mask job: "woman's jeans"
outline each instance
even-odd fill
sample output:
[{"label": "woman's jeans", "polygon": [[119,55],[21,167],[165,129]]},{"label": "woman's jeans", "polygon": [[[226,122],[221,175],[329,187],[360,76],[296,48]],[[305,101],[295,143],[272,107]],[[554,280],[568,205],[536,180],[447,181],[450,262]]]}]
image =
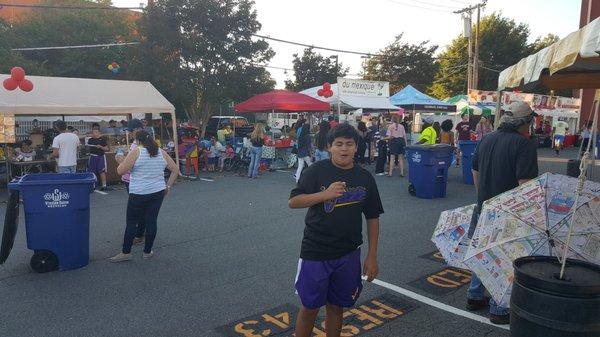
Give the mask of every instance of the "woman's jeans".
[{"label": "woman's jeans", "polygon": [[138,224],[142,221],[145,225],[145,242],[144,253],[151,253],[153,244],[157,231],[157,218],[166,192],[163,190],[155,193],[145,195],[129,194],[126,215],[126,222],[127,224],[124,236],[124,240],[122,252],[126,254],[131,253],[132,244],[138,230]]},{"label": "woman's jeans", "polygon": [[251,149],[250,154],[251,159],[250,164],[248,168],[248,177],[252,178],[256,178],[258,175],[260,163],[262,156],[262,151],[263,151],[262,147],[254,147],[254,145]]},{"label": "woman's jeans", "polygon": [[[484,299],[485,288],[478,277],[472,272],[471,281],[467,293],[467,298],[474,300],[480,300]],[[501,316],[509,314],[509,309],[504,307],[499,306],[492,297],[489,302],[489,310],[490,314]]]},{"label": "woman's jeans", "polygon": [[317,149],[315,151],[315,162],[317,162],[321,160],[329,159],[329,152],[322,150],[324,151]]},{"label": "woman's jeans", "polygon": [[298,157],[298,167],[295,176],[296,182],[298,182],[300,178],[302,172],[304,168],[305,163],[307,167],[313,164],[310,157],[308,156],[304,157]]}]

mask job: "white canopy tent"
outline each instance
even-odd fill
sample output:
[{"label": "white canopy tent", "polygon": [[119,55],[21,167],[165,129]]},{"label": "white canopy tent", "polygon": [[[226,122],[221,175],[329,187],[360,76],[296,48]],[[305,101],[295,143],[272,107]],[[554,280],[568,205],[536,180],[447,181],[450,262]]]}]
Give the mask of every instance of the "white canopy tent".
[{"label": "white canopy tent", "polygon": [[[387,110],[398,110],[398,107],[391,104],[388,93],[388,97],[378,97],[354,95],[342,95],[341,100],[341,107],[344,109],[364,109]],[[319,86],[307,89],[300,92],[301,93],[331,104],[332,106],[336,106],[338,103],[338,98],[339,92],[337,84],[331,84],[331,89],[333,92],[333,96],[326,98],[322,96],[318,96],[317,91],[323,87]]]},{"label": "white canopy tent", "polygon": [[[123,116],[142,117],[146,114],[152,113],[153,117],[163,113],[171,114],[173,122],[173,135],[175,143],[177,143],[176,119],[174,106],[164,97],[149,82],[133,81],[68,78],[37,76],[26,76],[35,85],[32,92],[24,92],[19,89],[8,91],[3,88],[0,89],[0,114],[11,114],[15,116],[34,116],[38,117],[67,116],[93,116]],[[0,83],[11,75],[0,74]]]}]

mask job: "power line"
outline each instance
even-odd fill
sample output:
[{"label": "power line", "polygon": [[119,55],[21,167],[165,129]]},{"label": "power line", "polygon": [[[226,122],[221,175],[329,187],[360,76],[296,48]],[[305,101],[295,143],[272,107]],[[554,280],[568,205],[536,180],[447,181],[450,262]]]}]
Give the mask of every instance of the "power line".
[{"label": "power line", "polygon": [[10,4],[0,3],[0,9],[3,7],[31,8],[44,9],[55,9],[78,10],[143,10],[143,7],[117,7],[95,6],[68,6],[46,5],[34,5],[14,4]]},{"label": "power line", "polygon": [[457,9],[459,9],[459,7],[453,6],[444,5],[427,2],[418,0],[413,0],[411,1],[423,4],[430,6],[441,7],[443,7],[456,10]]},{"label": "power line", "polygon": [[341,53],[354,54],[359,55],[363,55],[371,57],[376,56],[382,56],[382,55],[356,51],[344,50],[318,46],[286,40],[271,37],[263,35],[255,34],[251,34],[254,36],[259,38],[266,39],[278,42],[284,43],[301,46],[309,48],[324,50]]},{"label": "power line", "polygon": [[99,44],[89,45],[84,45],[62,46],[42,47],[20,48],[12,48],[11,51],[26,51],[49,50],[57,50],[72,49],[95,48],[111,47],[118,46],[139,45],[141,42],[126,42],[122,43]]}]

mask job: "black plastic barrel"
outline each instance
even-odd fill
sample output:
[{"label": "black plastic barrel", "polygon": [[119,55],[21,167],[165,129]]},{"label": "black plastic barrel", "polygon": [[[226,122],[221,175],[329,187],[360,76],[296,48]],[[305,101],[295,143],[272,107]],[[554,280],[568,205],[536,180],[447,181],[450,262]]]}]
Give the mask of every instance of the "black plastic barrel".
[{"label": "black plastic barrel", "polygon": [[568,176],[577,178],[580,174],[580,165],[581,161],[577,159],[569,159],[567,165],[567,174]]},{"label": "black plastic barrel", "polygon": [[510,303],[510,327],[511,337],[600,337],[600,266],[583,261],[568,259],[565,274],[564,280],[559,280],[560,263],[556,257],[538,256],[532,256],[516,259],[513,263],[515,274]]}]

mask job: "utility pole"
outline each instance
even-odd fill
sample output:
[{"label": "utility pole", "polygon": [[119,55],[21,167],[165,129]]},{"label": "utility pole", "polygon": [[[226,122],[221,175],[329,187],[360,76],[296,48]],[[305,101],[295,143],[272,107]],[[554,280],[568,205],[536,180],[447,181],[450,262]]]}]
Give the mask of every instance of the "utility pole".
[{"label": "utility pole", "polygon": [[[464,34],[468,39],[468,44],[467,85],[467,89],[477,89],[478,85],[479,52],[479,33],[480,13],[480,9],[486,5],[487,0],[485,0],[481,3],[474,5],[455,11],[454,14],[463,14],[463,20],[465,20],[465,30]],[[477,20],[475,36],[475,43],[473,43],[471,23],[472,14],[474,9],[477,9]],[[475,52],[473,52],[473,44],[475,45]]]}]

